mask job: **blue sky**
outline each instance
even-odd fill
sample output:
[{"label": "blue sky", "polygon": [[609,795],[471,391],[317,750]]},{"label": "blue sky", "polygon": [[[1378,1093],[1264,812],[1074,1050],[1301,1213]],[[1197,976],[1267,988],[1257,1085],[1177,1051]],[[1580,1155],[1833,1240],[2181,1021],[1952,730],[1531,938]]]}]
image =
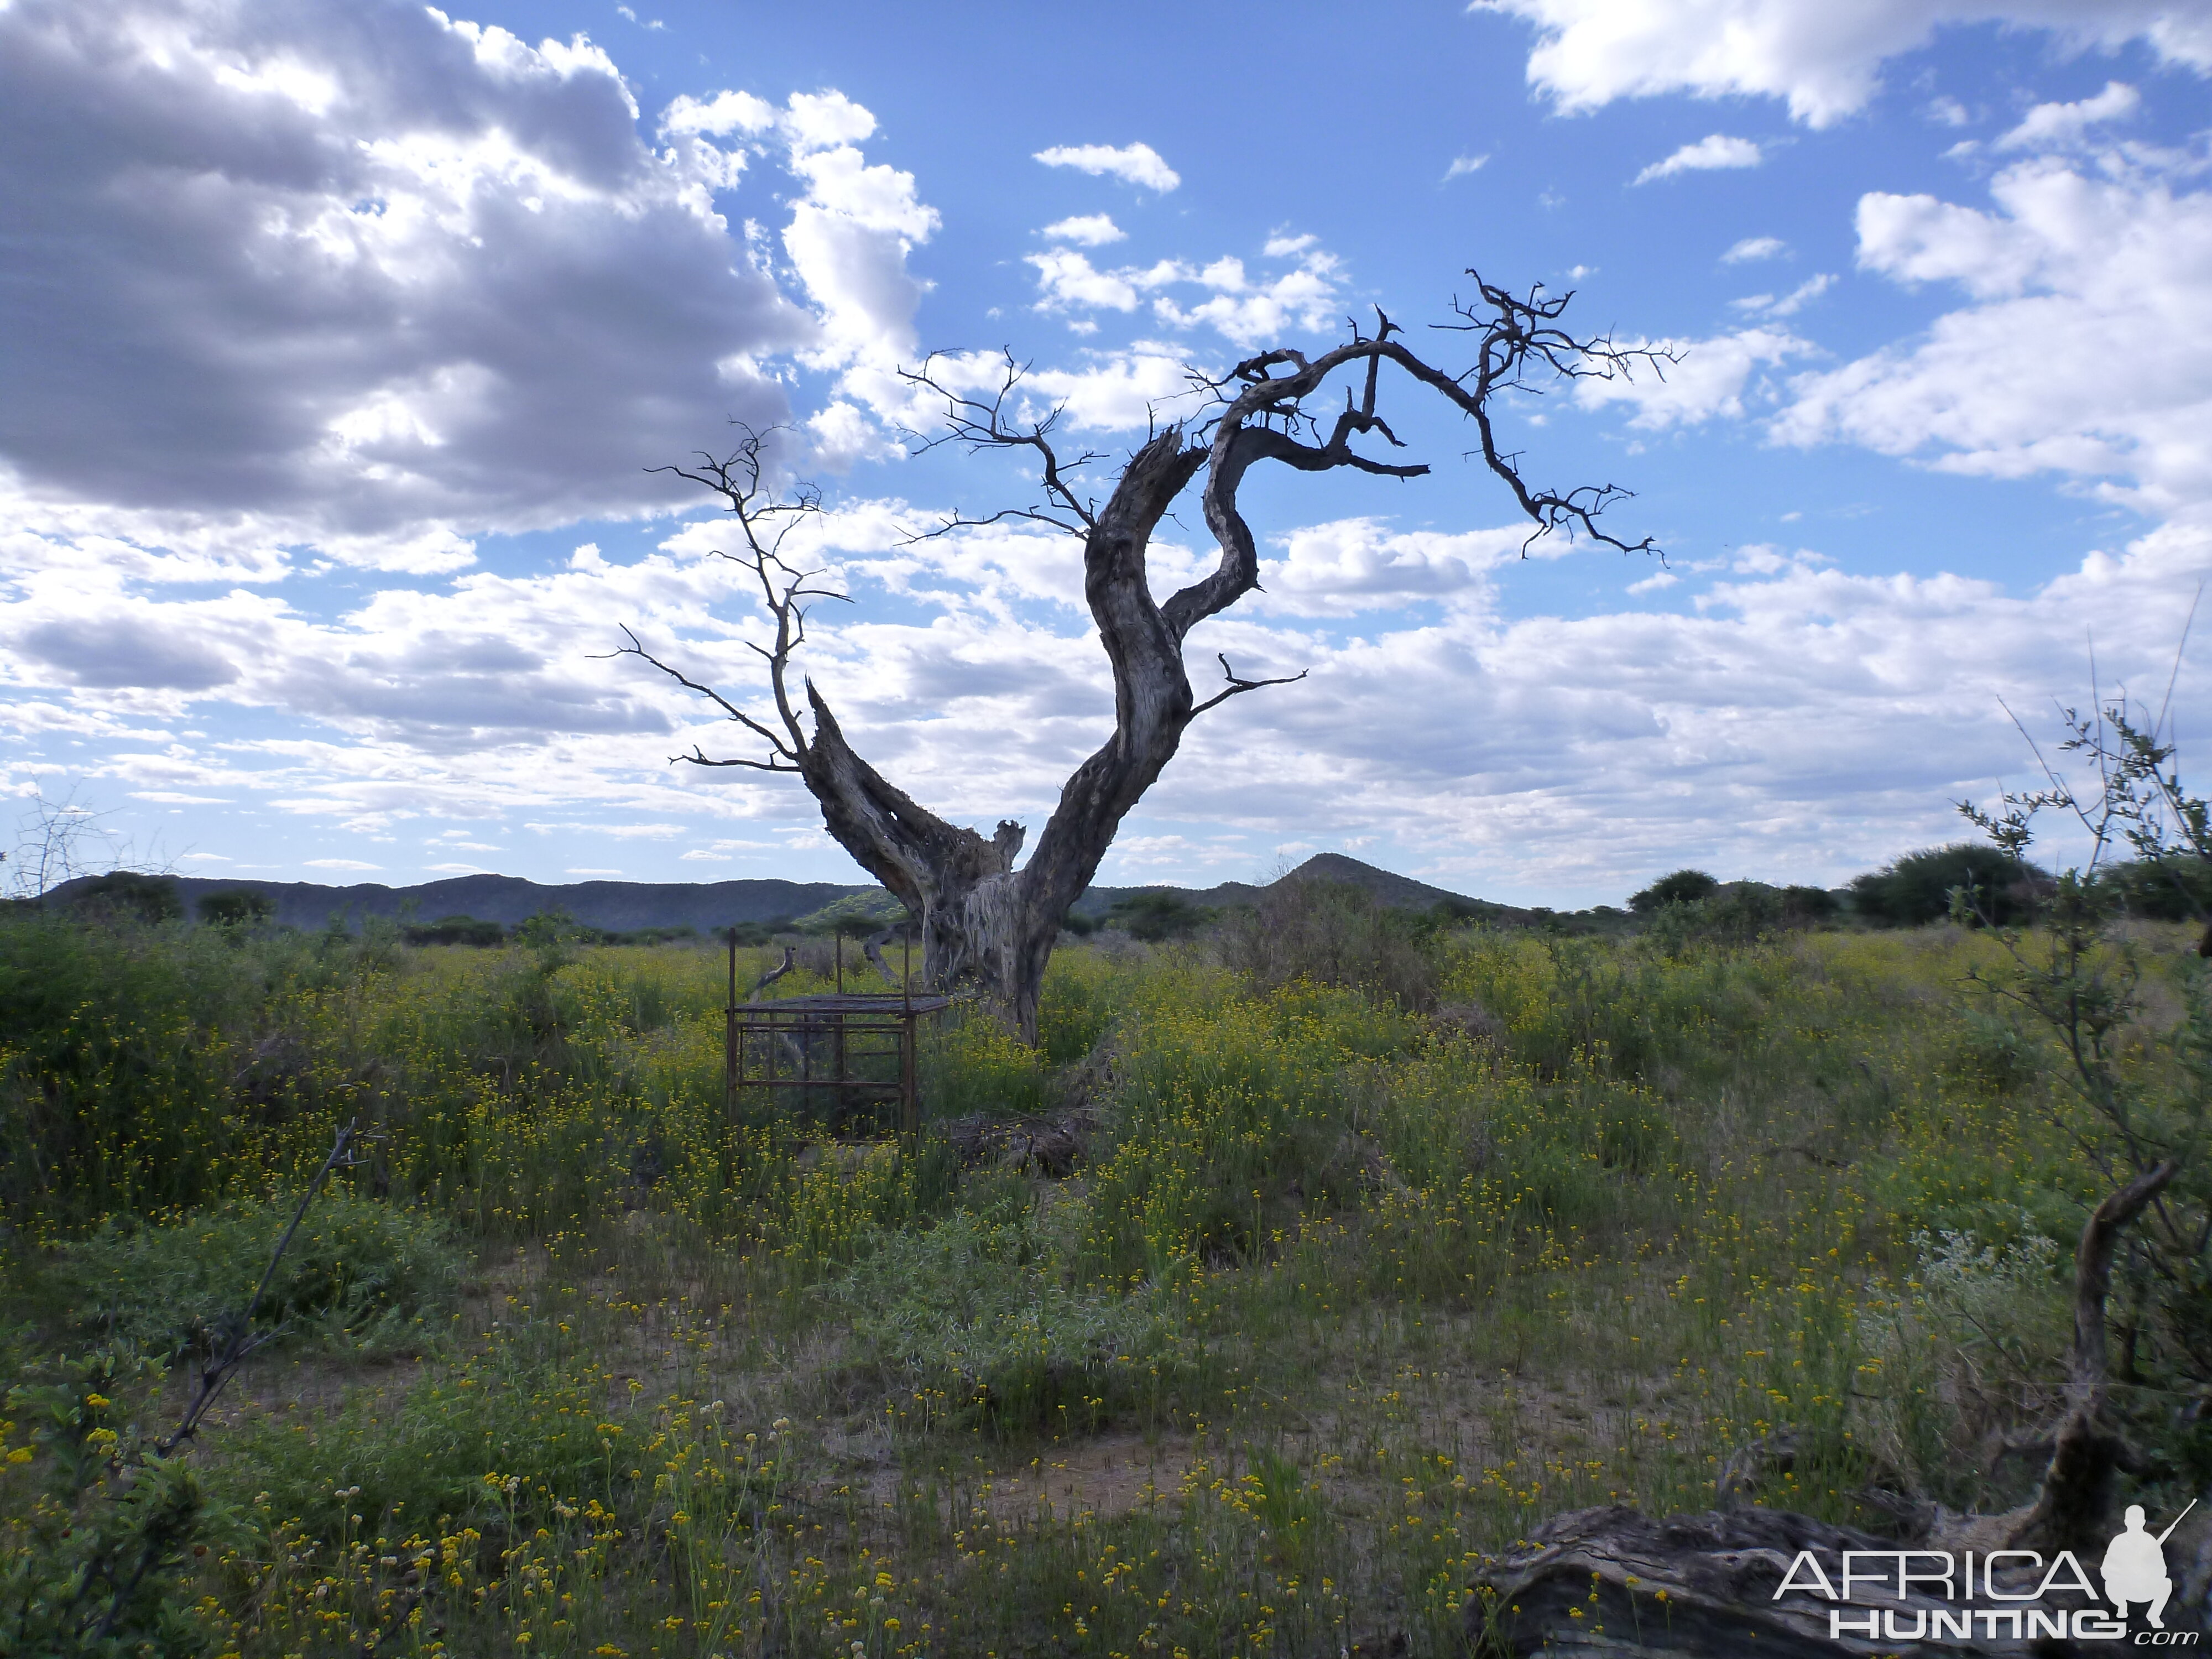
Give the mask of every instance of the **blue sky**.
[{"label": "blue sky", "polygon": [[[1212,883],[1338,849],[1474,895],[1565,906],[1613,902],[1668,868],[1826,884],[1956,832],[1949,802],[2027,777],[2008,704],[2039,737],[2094,684],[2162,696],[2185,614],[2212,564],[2212,3],[1510,0],[1496,5],[1039,8],[509,5],[10,0],[0,21],[0,780],[19,805],[73,797],[146,858],[188,873],[404,884],[481,868],[554,880],[855,877],[795,780],[666,765],[690,745],[741,754],[741,734],[611,650],[623,626],[738,696],[760,622],[696,494],[645,469],[726,441],[730,419],[788,425],[780,454],[831,507],[810,550],[853,600],[823,611],[806,661],[862,751],[916,797],[963,822],[1042,821],[1068,771],[1110,730],[1110,691],[1069,539],[1011,528],[914,544],[942,514],[1025,500],[1019,468],[903,441],[931,418],[896,372],[937,349],[963,374],[1011,349],[1076,441],[1113,455],[1194,406],[1183,379],[1273,344],[1322,349],[1379,304],[1439,362],[1464,274],[1576,293],[1571,321],[1680,355],[1669,374],[1516,401],[1505,421],[1534,481],[1626,486],[1612,527],[1666,558],[1522,539],[1455,415],[1401,382],[1384,406],[1431,477],[1256,477],[1244,493],[1267,588],[1191,636],[1192,663],[1309,677],[1210,713],[1125,829],[1101,880]],[[1154,548],[1159,586],[1211,558],[1194,510]],[[2212,698],[2198,649],[2172,700],[2185,745]]]}]

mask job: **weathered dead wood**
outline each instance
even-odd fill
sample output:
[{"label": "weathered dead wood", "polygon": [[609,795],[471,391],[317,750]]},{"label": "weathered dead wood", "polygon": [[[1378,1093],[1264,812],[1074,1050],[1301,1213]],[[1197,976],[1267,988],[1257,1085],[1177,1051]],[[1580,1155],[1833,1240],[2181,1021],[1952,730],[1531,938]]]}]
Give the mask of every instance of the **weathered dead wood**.
[{"label": "weathered dead wood", "polygon": [[1019,1172],[1032,1170],[1050,1180],[1064,1180],[1073,1176],[1086,1155],[1089,1142],[1097,1126],[1094,1114],[1080,1110],[1052,1118],[1028,1117],[1009,1120],[976,1115],[952,1121],[946,1127],[947,1139],[964,1168],[995,1166]]},{"label": "weathered dead wood", "polygon": [[2165,1160],[2107,1195],[2086,1224],[2076,1248],[2074,1306],[2075,1330],[2069,1358],[2067,1410],[2054,1436],[2051,1457],[2035,1502],[2011,1534],[2014,1547],[2098,1549],[2108,1534],[2114,1475],[2133,1459],[2107,1411],[2107,1343],[2106,1307],[2115,1249],[2124,1230],[2176,1176],[2179,1165]]},{"label": "weathered dead wood", "polygon": [[[1838,1659],[1838,1656],[2026,1656],[2041,1650],[2008,1636],[1905,1639],[1831,1633],[1831,1602],[1810,1589],[1776,1595],[1800,1551],[1813,1550],[1832,1579],[1842,1551],[1894,1551],[1896,1543],[1786,1511],[1755,1508],[1655,1520],[1624,1505],[1565,1513],[1543,1523],[1526,1541],[1483,1565],[1463,1611],[1463,1626],[1472,1650],[1524,1659],[1604,1656],[1606,1659]],[[1927,1629],[1936,1610],[1955,1615],[1966,1604],[1916,1593],[1905,1598],[1861,1583],[1848,1609],[1854,1618],[1894,1615],[1899,1630]],[[2086,1606],[2054,1590],[2044,1606]]]},{"label": "weathered dead wood", "polygon": [[778,965],[764,973],[755,981],[748,998],[748,1002],[759,1001],[761,993],[772,984],[794,970],[796,961],[796,949],[787,943],[783,947],[782,959]]},{"label": "weathered dead wood", "polygon": [[884,982],[895,988],[898,988],[905,983],[900,974],[890,967],[882,952],[882,946],[897,936],[898,929],[893,927],[863,940],[863,955],[872,964]]},{"label": "weathered dead wood", "polygon": [[[1161,774],[1194,719],[1240,695],[1304,678],[1240,676],[1223,655],[1224,687],[1201,702],[1193,690],[1182,653],[1190,630],[1259,587],[1256,543],[1237,499],[1249,468],[1265,459],[1310,473],[1343,467],[1401,480],[1426,474],[1426,464],[1386,462],[1352,449],[1354,437],[1404,447],[1376,410],[1380,370],[1386,362],[1452,404],[1475,423],[1483,464],[1509,487],[1536,538],[1559,530],[1625,550],[1655,550],[1650,539],[1627,544],[1598,528],[1597,515],[1625,492],[1611,485],[1559,492],[1531,488],[1492,429],[1492,398],[1559,380],[1629,375],[1638,363],[1658,371],[1670,355],[1573,336],[1558,325],[1571,295],[1516,295],[1475,276],[1478,300],[1455,307],[1451,329],[1473,337],[1473,366],[1456,373],[1433,367],[1406,347],[1391,321],[1316,357],[1283,348],[1247,359],[1218,381],[1193,377],[1214,407],[1202,422],[1158,429],[1123,465],[1103,505],[1084,494],[1080,474],[1102,455],[1061,456],[1053,436],[1061,410],[1035,418],[1022,409],[1024,368],[1008,356],[995,393],[972,397],[933,357],[907,380],[945,401],[945,443],[1034,453],[1043,501],[975,519],[956,515],[929,535],[1017,518],[1052,525],[1084,540],[1085,600],[1113,672],[1114,734],[1073,772],[1023,869],[1013,868],[1026,831],[1008,820],[990,838],[936,817],[890,782],[852,749],[817,686],[804,682],[807,730],[787,675],[811,602],[846,598],[783,556],[791,532],[822,509],[811,490],[781,500],[765,489],[763,435],[750,431],[730,457],[667,469],[723,496],[744,540],[728,556],[752,573],[775,626],[772,643],[753,647],[767,664],[772,712],[757,716],[645,649],[633,635],[619,654],[635,655],[712,703],[768,750],[765,757],[712,758],[696,746],[684,763],[798,773],[819,802],[827,829],[920,922],[925,982],[942,990],[970,987],[1034,1042],[1042,972],[1064,916],[1093,877],[1124,817]],[[1202,515],[1220,550],[1214,569],[1160,603],[1146,580],[1149,540],[1178,495],[1203,472]],[[1364,370],[1364,390],[1332,412],[1307,405],[1340,369]]]}]

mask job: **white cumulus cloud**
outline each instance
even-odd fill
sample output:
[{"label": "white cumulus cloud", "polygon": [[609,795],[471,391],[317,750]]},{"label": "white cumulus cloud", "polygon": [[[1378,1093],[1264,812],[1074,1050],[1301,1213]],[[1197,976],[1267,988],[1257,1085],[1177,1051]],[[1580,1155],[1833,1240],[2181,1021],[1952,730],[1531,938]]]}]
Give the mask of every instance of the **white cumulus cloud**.
[{"label": "white cumulus cloud", "polygon": [[2047,471],[2082,480],[2156,514],[2212,515],[2212,198],[2185,165],[2166,171],[2130,165],[2115,155],[2081,167],[2050,157],[2022,161],[1996,175],[1988,208],[1874,191],[1861,198],[1856,218],[1861,268],[1904,283],[1954,284],[1969,303],[1944,313],[1919,337],[1801,380],[1776,432],[1792,443],[1846,440],[1958,471],[2002,477]]},{"label": "white cumulus cloud", "polygon": [[[908,174],[865,159],[874,115],[836,91],[795,94],[781,106],[740,90],[678,98],[653,122],[606,53],[584,38],[538,42],[393,0],[179,4],[159,0],[22,0],[0,9],[0,189],[23,228],[0,299],[0,329],[10,341],[10,396],[0,401],[0,495],[44,536],[112,536],[153,579],[274,580],[307,556],[425,575],[468,566],[476,536],[660,510],[688,496],[648,467],[686,453],[733,416],[764,428],[792,414],[777,358],[834,372],[830,406],[808,422],[819,464],[833,469],[885,450],[922,288],[906,260],[938,224]],[[770,272],[773,228],[732,225],[721,208],[765,155],[795,180],[781,241],[797,282],[787,294]],[[155,671],[172,680],[219,672],[176,660]]]},{"label": "white cumulus cloud", "polygon": [[1676,362],[1657,366],[1633,365],[1633,372],[1606,379],[1586,377],[1575,382],[1576,398],[1584,407],[1628,406],[1632,427],[1648,429],[1698,424],[1716,416],[1737,417],[1746,413],[1746,395],[1759,371],[1813,353],[1812,344],[1784,330],[1759,325],[1707,339],[1682,342],[1624,342],[1628,348],[1668,346],[1676,355]]},{"label": "white cumulus cloud", "polygon": [[[1292,330],[1311,331],[1332,326],[1339,312],[1339,261],[1308,236],[1279,236],[1269,239],[1263,253],[1294,261],[1288,270],[1255,276],[1239,258],[1227,255],[1201,266],[1177,258],[1158,261],[1149,266],[1101,270],[1074,248],[1057,248],[1024,257],[1038,274],[1041,295],[1036,308],[1042,312],[1076,314],[1079,327],[1088,325],[1083,313],[1098,311],[1133,312],[1149,297],[1155,319],[1177,329],[1207,325],[1237,345],[1247,346]],[[1173,289],[1205,289],[1203,299],[1178,300]]]},{"label": "white cumulus cloud", "polygon": [[1180,177],[1151,146],[1139,143],[1119,148],[1100,145],[1052,147],[1035,154],[1033,159],[1048,167],[1073,168],[1092,175],[1110,175],[1161,194],[1176,190],[1181,182]]},{"label": "white cumulus cloud", "polygon": [[2021,121],[1995,141],[1994,148],[2000,149],[2058,148],[2081,140],[2091,126],[2130,117],[2140,107],[2140,95],[2133,87],[2114,80],[2093,98],[2072,102],[2051,102],[2036,105]]},{"label": "white cumulus cloud", "polygon": [[2200,0],[1847,0],[1842,3],[1809,3],[1808,0],[1475,0],[1479,8],[1512,15],[1535,25],[1538,38],[1528,61],[1528,80],[1567,111],[1588,110],[1621,98],[1685,92],[1708,98],[1753,94],[1784,99],[1793,116],[1814,126],[1826,126],[1864,107],[1878,85],[1884,62],[1927,45],[1942,26],[1990,23],[2051,32],[2067,47],[2116,46],[2137,39],[2148,42],[2164,61],[2212,71],[2212,15]]},{"label": "white cumulus cloud", "polygon": [[1689,144],[1684,145],[1662,160],[1642,168],[1632,182],[1638,185],[1689,171],[1743,169],[1758,167],[1763,159],[1760,147],[1753,141],[1717,133]]},{"label": "white cumulus cloud", "polygon": [[669,500],[665,483],[642,471],[732,414],[772,422],[787,407],[781,390],[746,365],[812,343],[819,325],[735,245],[713,201],[744,168],[697,130],[661,153],[643,143],[633,96],[611,60],[585,39],[538,42],[384,0],[178,5],[147,0],[21,0],[0,10],[0,184],[16,236],[0,300],[0,332],[10,341],[9,395],[0,402],[0,464],[40,498],[188,516],[217,536],[250,514],[262,544],[314,542],[352,562],[422,569],[467,560],[469,534],[645,510]]},{"label": "white cumulus cloud", "polygon": [[1764,294],[1737,300],[1731,302],[1735,308],[1768,318],[1785,318],[1794,315],[1806,305],[1826,292],[1837,280],[1832,274],[1823,273],[1814,276],[1789,294],[1779,298]]},{"label": "white cumulus cloud", "polygon": [[1109,215],[1101,214],[1068,217],[1045,227],[1042,234],[1048,238],[1075,242],[1088,246],[1098,246],[1125,240],[1127,234],[1115,225]]}]

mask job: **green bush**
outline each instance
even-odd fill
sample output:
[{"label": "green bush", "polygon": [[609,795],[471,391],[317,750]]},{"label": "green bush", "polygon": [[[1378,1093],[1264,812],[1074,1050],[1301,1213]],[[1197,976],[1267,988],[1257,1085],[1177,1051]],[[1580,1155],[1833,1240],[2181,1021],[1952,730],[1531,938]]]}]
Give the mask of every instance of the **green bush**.
[{"label": "green bush", "polygon": [[1215,911],[1193,903],[1178,895],[1164,892],[1144,892],[1115,901],[1105,914],[1106,925],[1121,927],[1136,939],[1151,943],[1191,935],[1214,920]]},{"label": "green bush", "polygon": [[1116,969],[1097,952],[1066,948],[1055,953],[1047,969],[1040,999],[1039,1044],[1048,1066],[1060,1066],[1086,1059],[1114,1026],[1118,1002],[1125,988]]},{"label": "green bush", "polygon": [[1832,917],[1840,908],[1833,895],[1822,889],[1805,886],[1778,887],[1747,879],[1719,884],[1698,899],[1670,902],[1646,910],[1650,936],[1662,949],[1677,951],[1694,942],[1744,945],[1776,932],[1809,927]]},{"label": "green bush", "polygon": [[149,1361],[109,1350],[39,1368],[45,1377],[9,1389],[4,1406],[10,1419],[27,1420],[30,1443],[9,1453],[0,1489],[6,1547],[0,1553],[0,1654],[52,1659],[117,1659],[142,1654],[185,1659],[214,1651],[218,1626],[196,1607],[191,1573],[202,1536],[228,1517],[208,1504],[194,1472],[179,1458],[163,1457],[131,1416],[148,1403],[157,1370]]},{"label": "green bush", "polygon": [[1792,884],[1782,890],[1785,919],[1796,923],[1813,924],[1832,919],[1840,912],[1841,905],[1835,894],[1826,888]]},{"label": "green bush", "polygon": [[222,1034],[247,1025],[268,993],[268,961],[290,942],[264,939],[250,950],[231,950],[219,930],[155,931],[82,927],[63,913],[25,908],[0,915],[0,1206],[16,1224],[74,1226],[105,1214],[204,1203],[221,1194],[221,1176],[239,1136],[226,1107],[230,1070]]},{"label": "green bush", "polygon": [[2062,1408],[2071,1310],[2063,1273],[2064,1253],[2051,1240],[2032,1232],[2002,1246],[1948,1230],[1911,1239],[1916,1261],[1906,1293],[1879,1312],[1862,1314],[1859,1340],[1873,1363],[1863,1368],[1863,1403],[1873,1452],[1893,1474],[1947,1502],[1963,1502],[1977,1493],[1977,1470],[1958,1460],[1954,1448],[1961,1443],[1991,1443],[2049,1420]]},{"label": "green bush", "polygon": [[831,1297],[852,1310],[853,1328],[865,1357],[947,1423],[988,1421],[1000,1426],[1056,1425],[1063,1411],[1085,1428],[1121,1410],[1158,1401],[1181,1368],[1179,1334],[1159,1288],[1145,1285],[1126,1293],[1068,1285],[1046,1229],[1036,1218],[959,1212],[921,1233],[885,1233],[862,1262],[827,1288]]},{"label": "green bush", "polygon": [[917,1065],[925,1115],[935,1121],[979,1115],[997,1119],[1040,1114],[1046,1105],[1045,1058],[987,1014],[949,1012],[943,1019],[923,1030]]},{"label": "green bush", "polygon": [[2102,893],[2131,916],[2161,921],[2195,921],[2212,913],[2212,861],[2185,857],[2132,860],[2109,866],[2099,872],[2096,884]]},{"label": "green bush", "polygon": [[1431,943],[1437,928],[1426,915],[1381,906],[1369,891],[1351,884],[1287,879],[1265,889],[1255,908],[1236,913],[1222,928],[1220,945],[1225,962],[1269,989],[1303,980],[1319,984],[1363,988],[1411,1010],[1435,1005],[1436,970]]},{"label": "green bush", "polygon": [[447,915],[428,924],[406,924],[402,927],[402,935],[407,944],[418,946],[458,945],[485,948],[497,947],[506,942],[506,929],[498,922],[477,919],[463,915]]},{"label": "green bush", "polygon": [[1407,1054],[1425,1030],[1419,1019],[1346,990],[1300,982],[1264,997],[1237,998],[1192,975],[1182,993],[1152,1010],[1117,1065],[1122,1085],[1109,1124],[1110,1148],[1092,1152],[1085,1267],[1118,1283],[1167,1276],[1188,1262],[1219,1263],[1261,1256],[1304,1207],[1330,1206],[1355,1197],[1362,1178],[1352,1121],[1370,1062]]},{"label": "green bush", "polygon": [[181,920],[185,913],[178,884],[172,878],[119,870],[89,878],[69,889],[66,902],[70,909],[154,925]]},{"label": "green bush", "polygon": [[1650,886],[1633,895],[1629,902],[1632,911],[1638,915],[1650,915],[1669,904],[1688,903],[1705,899],[1721,886],[1717,879],[1704,871],[1685,867],[1654,881]]},{"label": "green bush", "polygon": [[[632,1461],[645,1451],[615,1380],[600,1364],[580,1352],[547,1352],[544,1329],[527,1322],[501,1329],[484,1350],[429,1369],[400,1390],[384,1385],[352,1391],[340,1407],[307,1425],[289,1412],[257,1413],[224,1427],[225,1459],[209,1475],[216,1494],[242,1508],[252,1503],[264,1528],[294,1522],[311,1535],[334,1540],[344,1534],[351,1513],[365,1516],[370,1527],[422,1527],[441,1516],[490,1528],[520,1496],[517,1521],[544,1511],[556,1498],[610,1497],[628,1486]],[[520,1478],[515,1494],[503,1483]]]},{"label": "green bush", "polygon": [[[191,1213],[164,1225],[109,1223],[88,1238],[65,1247],[46,1276],[47,1293],[63,1299],[73,1321],[88,1331],[172,1361],[206,1345],[224,1322],[244,1310],[297,1205],[289,1200]],[[310,1328],[363,1346],[386,1344],[405,1338],[416,1322],[450,1304],[463,1265],[442,1224],[419,1212],[337,1192],[318,1196],[288,1248],[254,1315],[258,1331]]]},{"label": "green bush", "polygon": [[276,901],[266,894],[250,889],[236,889],[204,895],[197,907],[201,921],[209,925],[228,927],[246,927],[264,925],[274,918],[277,908]]},{"label": "green bush", "polygon": [[1954,891],[1970,889],[1972,914],[2002,926],[2025,920],[2029,912],[2035,883],[2045,878],[2040,872],[2019,862],[1996,847],[1983,842],[1960,842],[1905,854],[1879,871],[1857,877],[1849,884],[1853,903],[1862,915],[1897,926],[1917,926],[1942,920],[1952,914]]}]

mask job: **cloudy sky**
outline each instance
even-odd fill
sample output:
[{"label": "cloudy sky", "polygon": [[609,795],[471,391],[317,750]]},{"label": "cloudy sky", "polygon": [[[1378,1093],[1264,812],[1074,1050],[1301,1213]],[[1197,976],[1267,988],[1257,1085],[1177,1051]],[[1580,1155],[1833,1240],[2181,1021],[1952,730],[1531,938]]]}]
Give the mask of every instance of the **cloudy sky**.
[{"label": "cloudy sky", "polygon": [[[1826,884],[1956,831],[1948,802],[2027,780],[2008,702],[2039,738],[2096,684],[2160,698],[2212,543],[2212,0],[1510,0],[1462,4],[782,6],[538,0],[436,10],[382,0],[0,0],[0,780],[19,811],[75,793],[146,856],[188,873],[403,884],[483,869],[544,879],[859,878],[793,779],[667,765],[676,752],[750,753],[695,700],[611,652],[624,623],[673,662],[749,696],[760,617],[698,493],[651,468],[780,423],[779,453],[830,505],[808,550],[851,599],[823,609],[805,663],[863,751],[917,797],[963,822],[1042,821],[1067,771],[1110,730],[1110,693],[1070,538],[1012,526],[915,544],[920,529],[1029,499],[1018,466],[908,447],[927,418],[896,373],[928,351],[1015,353],[1073,441],[1111,458],[1194,409],[1185,380],[1275,343],[1322,350],[1379,305],[1439,362],[1466,276],[1575,292],[1571,321],[1680,354],[1672,372],[1516,401],[1504,419],[1535,482],[1626,487],[1611,527],[1664,558],[1523,538],[1459,419],[1412,383],[1384,384],[1384,410],[1429,477],[1255,476],[1245,490],[1267,589],[1192,635],[1192,661],[1309,678],[1211,712],[1125,830],[1102,880],[1215,882],[1336,849],[1477,896],[1566,906],[1613,901],[1668,868]],[[2199,778],[2212,750],[2212,605],[2172,698]],[[1210,556],[1194,509],[1154,549],[1163,591]]]}]

